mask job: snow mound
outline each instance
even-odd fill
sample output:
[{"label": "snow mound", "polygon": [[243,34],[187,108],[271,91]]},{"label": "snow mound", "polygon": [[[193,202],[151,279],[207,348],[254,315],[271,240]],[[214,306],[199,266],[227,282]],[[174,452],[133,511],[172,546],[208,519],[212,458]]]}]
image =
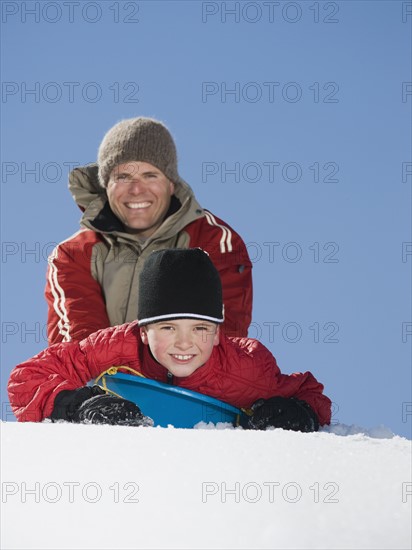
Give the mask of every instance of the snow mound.
[{"label": "snow mound", "polygon": [[2,502],[1,525],[1,547],[9,549],[155,549],[167,548],[300,549],[406,549],[411,547],[411,505],[412,499],[411,442],[380,428],[371,436],[356,427],[335,426],[317,433],[306,434],[277,430],[262,432],[206,425],[194,430],[159,428],[33,423],[1,423]]},{"label": "snow mound", "polygon": [[[347,436],[359,434],[367,436],[371,438],[384,439],[390,439],[396,436],[388,427],[381,425],[371,428],[363,428],[356,425],[334,424],[335,425],[326,426],[320,429],[320,432],[331,433],[341,436]],[[238,429],[242,430],[241,426],[236,428],[230,423],[223,423],[223,422],[215,424],[211,422],[207,423],[202,421],[194,425],[194,429],[222,430],[223,429]],[[268,432],[272,429],[268,428]]]},{"label": "snow mound", "polygon": [[336,435],[345,436],[353,435],[358,434],[362,434],[367,436],[371,438],[384,439],[390,439],[396,436],[387,426],[381,425],[371,428],[363,428],[356,425],[334,424],[332,425],[323,427],[320,431],[328,433],[332,433]]}]

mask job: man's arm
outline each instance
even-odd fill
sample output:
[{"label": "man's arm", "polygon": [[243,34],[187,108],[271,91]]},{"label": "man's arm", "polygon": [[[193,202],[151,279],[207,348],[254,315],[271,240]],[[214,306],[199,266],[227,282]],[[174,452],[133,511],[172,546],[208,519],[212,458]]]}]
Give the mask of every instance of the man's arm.
[{"label": "man's arm", "polygon": [[205,210],[205,216],[185,228],[190,237],[190,247],[199,247],[206,251],[219,272],[222,283],[225,321],[223,326],[225,335],[247,337],[252,315],[253,295],[252,272],[252,265],[244,242],[237,232],[232,229],[227,223]]},{"label": "man's arm", "polygon": [[99,329],[110,326],[104,299],[100,285],[91,275],[91,262],[93,246],[98,242],[96,234],[91,231],[81,231],[72,238],[58,245],[49,257],[45,294],[48,305],[48,333],[49,345],[56,343],[82,339]]},{"label": "man's arm", "polygon": [[243,262],[239,263],[237,261],[233,264],[227,266],[223,265],[217,266],[222,283],[225,321],[224,322],[224,330],[226,335],[231,336],[240,336],[247,337],[252,315],[253,289],[252,282],[252,267],[248,258],[244,257]]}]

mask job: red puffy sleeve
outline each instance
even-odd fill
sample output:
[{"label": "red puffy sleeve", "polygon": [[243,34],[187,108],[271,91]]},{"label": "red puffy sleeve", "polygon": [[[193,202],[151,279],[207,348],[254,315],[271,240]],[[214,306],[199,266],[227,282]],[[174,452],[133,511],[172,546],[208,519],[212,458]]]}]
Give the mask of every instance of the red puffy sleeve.
[{"label": "red puffy sleeve", "polygon": [[261,398],[266,399],[275,396],[288,398],[293,397],[307,402],[317,414],[320,425],[329,424],[331,420],[331,400],[323,393],[324,387],[309,371],[293,373],[289,375],[281,373],[274,356],[263,344],[253,339],[227,338],[221,340],[220,355],[218,362],[221,366],[222,373],[219,391],[220,395],[215,394],[215,396],[237,407],[248,408],[257,400]]},{"label": "red puffy sleeve", "polygon": [[129,366],[136,370],[141,371],[138,356],[138,347],[141,343],[137,328],[137,321],[124,325],[103,329],[83,340],[57,344],[51,346],[32,358],[16,366],[11,373],[8,385],[8,390],[11,407],[18,420],[37,422],[49,417],[53,409],[55,398],[59,392],[78,388],[83,386],[103,372],[112,366]]}]

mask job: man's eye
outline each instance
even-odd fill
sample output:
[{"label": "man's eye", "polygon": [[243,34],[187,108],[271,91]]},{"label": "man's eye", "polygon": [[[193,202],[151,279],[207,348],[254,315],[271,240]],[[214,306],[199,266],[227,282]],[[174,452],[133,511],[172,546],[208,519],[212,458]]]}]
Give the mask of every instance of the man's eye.
[{"label": "man's eye", "polygon": [[202,332],[210,330],[209,327],[203,326],[200,326],[196,327],[196,330],[200,332]]},{"label": "man's eye", "polygon": [[160,329],[162,330],[169,331],[173,330],[173,327],[172,326],[164,325],[165,326],[161,326]]}]

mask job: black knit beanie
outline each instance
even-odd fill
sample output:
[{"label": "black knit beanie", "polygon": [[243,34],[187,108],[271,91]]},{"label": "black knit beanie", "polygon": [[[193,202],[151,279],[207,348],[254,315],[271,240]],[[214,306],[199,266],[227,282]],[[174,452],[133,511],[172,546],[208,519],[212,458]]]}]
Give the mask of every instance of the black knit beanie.
[{"label": "black knit beanie", "polygon": [[139,326],[166,320],[185,318],[205,320],[216,323],[224,323],[221,279],[218,272],[207,253],[199,248],[192,249],[168,249],[152,252],[145,262],[139,280],[139,297],[138,314]]},{"label": "black knit beanie", "polygon": [[104,137],[98,151],[99,180],[102,187],[107,187],[111,172],[117,165],[134,161],[148,162],[163,172],[168,179],[175,183],[180,180],[177,167],[177,154],[175,144],[171,135],[166,127],[160,122],[151,118],[139,117],[123,120],[110,129]]}]

